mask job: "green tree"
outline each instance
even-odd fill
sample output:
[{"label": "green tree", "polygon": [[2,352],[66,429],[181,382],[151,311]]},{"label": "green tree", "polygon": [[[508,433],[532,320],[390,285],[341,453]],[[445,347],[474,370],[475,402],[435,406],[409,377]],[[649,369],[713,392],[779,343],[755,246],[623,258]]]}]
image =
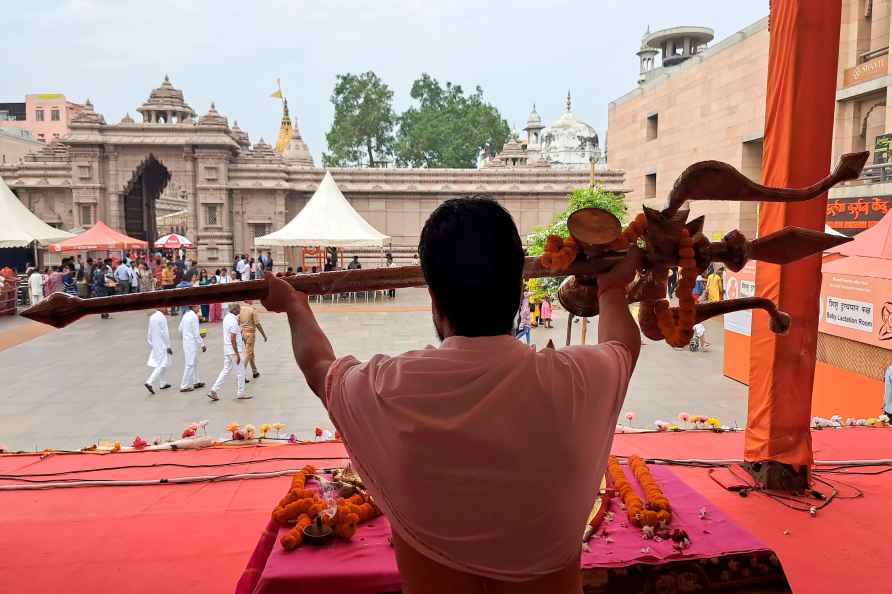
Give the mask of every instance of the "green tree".
[{"label": "green tree", "polygon": [[[616,216],[623,225],[626,221],[627,210],[623,196],[597,187],[581,188],[572,191],[568,196],[568,207],[563,211],[555,215],[549,225],[537,229],[527,236],[527,253],[532,256],[540,256],[544,251],[545,242],[548,235],[568,236],[567,221],[570,215],[577,210],[584,208],[595,207],[604,209]],[[539,300],[547,294],[554,297],[563,278],[542,278],[528,286],[535,301]]]},{"label": "green tree", "polygon": [[400,117],[400,126],[396,142],[396,161],[403,166],[435,168],[475,168],[479,149],[488,143],[493,151],[499,151],[510,135],[509,127],[496,108],[484,101],[482,88],[477,86],[474,92],[466,95],[461,86],[447,82],[445,87],[426,73],[412,83],[411,96],[419,104],[406,110]]},{"label": "green tree", "polygon": [[392,107],[393,92],[373,71],[357,75],[351,73],[338,75],[331,101],[335,108],[334,120],[326,137],[329,153],[323,153],[323,161],[326,166],[363,166],[376,167],[393,156],[394,130],[397,119]]}]

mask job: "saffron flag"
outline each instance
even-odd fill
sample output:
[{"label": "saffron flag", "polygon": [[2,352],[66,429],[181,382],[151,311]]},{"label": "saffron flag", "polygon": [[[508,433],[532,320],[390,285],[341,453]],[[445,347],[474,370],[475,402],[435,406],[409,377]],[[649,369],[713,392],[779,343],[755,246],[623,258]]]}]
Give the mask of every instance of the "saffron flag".
[{"label": "saffron flag", "polygon": [[283,99],[283,95],[281,89],[278,89],[269,96],[273,98]]}]

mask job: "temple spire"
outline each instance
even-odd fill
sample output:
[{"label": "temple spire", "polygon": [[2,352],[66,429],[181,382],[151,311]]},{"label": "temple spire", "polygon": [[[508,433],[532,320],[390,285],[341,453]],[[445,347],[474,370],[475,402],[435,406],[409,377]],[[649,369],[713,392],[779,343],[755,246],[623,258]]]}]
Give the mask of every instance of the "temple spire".
[{"label": "temple spire", "polygon": [[273,95],[274,97],[281,98],[283,104],[283,108],[278,135],[275,145],[275,151],[280,154],[284,152],[288,143],[292,137],[293,131],[291,120],[288,108],[287,100],[281,90],[281,86],[279,86],[277,91]]},{"label": "temple spire", "polygon": [[569,88],[568,91],[566,99],[566,110],[567,112],[571,112],[571,94]]}]

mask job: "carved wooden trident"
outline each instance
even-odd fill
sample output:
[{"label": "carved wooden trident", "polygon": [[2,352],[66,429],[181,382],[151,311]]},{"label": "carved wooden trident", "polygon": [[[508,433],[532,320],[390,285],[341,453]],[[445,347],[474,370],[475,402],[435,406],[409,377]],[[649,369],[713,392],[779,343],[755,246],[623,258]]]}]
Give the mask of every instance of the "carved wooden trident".
[{"label": "carved wooden trident", "polygon": [[[652,340],[664,338],[654,321],[655,304],[666,297],[665,271],[680,262],[679,243],[684,229],[690,237],[697,271],[704,272],[710,263],[717,262],[736,272],[751,258],[776,264],[785,264],[849,241],[847,237],[836,236],[793,226],[749,242],[739,231],[729,232],[721,242],[711,242],[702,234],[703,216],[687,222],[689,211],[681,208],[686,202],[696,200],[794,202],[815,198],[837,183],[858,178],[868,156],[867,152],[845,155],[832,174],[810,187],[799,189],[775,189],[755,184],[728,164],[712,161],[696,163],[682,173],[669,196],[668,206],[662,211],[644,208],[647,225],[643,240],[646,247],[642,269],[629,294],[629,302],[641,302],[639,317],[643,332]],[[621,232],[620,223],[612,214],[599,209],[584,209],[571,215],[567,228],[580,249],[574,260],[560,271],[544,267],[538,258],[527,257],[524,269],[524,278],[566,276],[558,295],[561,303],[571,313],[578,316],[592,316],[598,313],[596,275],[609,269],[625,257],[624,250],[616,248]],[[188,305],[264,299],[268,290],[268,281],[260,280],[85,299],[58,293],[21,313],[27,318],[61,328],[86,315]],[[420,266],[387,268],[338,271],[282,277],[296,289],[312,295],[320,295],[426,286]],[[769,300],[762,298],[744,298],[696,305],[695,322],[730,312],[758,308],[766,310],[772,318],[772,329],[781,333],[789,327],[790,319]]]}]

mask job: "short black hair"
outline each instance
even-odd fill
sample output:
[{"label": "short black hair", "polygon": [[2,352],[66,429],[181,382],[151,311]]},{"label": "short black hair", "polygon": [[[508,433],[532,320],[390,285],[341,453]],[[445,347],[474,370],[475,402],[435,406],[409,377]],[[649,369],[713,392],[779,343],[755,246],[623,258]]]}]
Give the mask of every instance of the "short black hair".
[{"label": "short black hair", "polygon": [[513,327],[520,303],[524,262],[524,254],[517,228],[510,214],[496,201],[483,196],[470,196],[447,200],[433,211],[422,229],[418,250],[425,279],[455,334],[468,337],[501,335],[510,332]]}]

